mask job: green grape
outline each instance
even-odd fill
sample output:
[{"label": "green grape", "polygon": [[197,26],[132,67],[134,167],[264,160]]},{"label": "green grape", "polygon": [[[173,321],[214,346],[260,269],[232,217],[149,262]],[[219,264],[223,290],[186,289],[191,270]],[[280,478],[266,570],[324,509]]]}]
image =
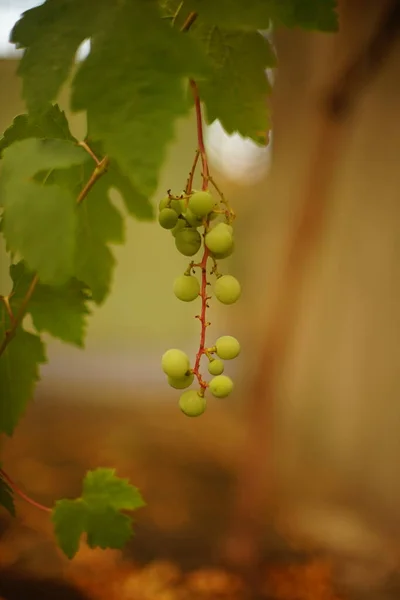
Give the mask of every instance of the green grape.
[{"label": "green grape", "polygon": [[190,228],[185,228],[180,231],[178,231],[175,237],[175,244],[178,251],[185,256],[192,256],[197,253],[201,246],[201,237],[199,233],[196,229]]},{"label": "green grape", "polygon": [[173,199],[171,202],[171,207],[178,215],[178,216],[182,214],[185,210],[186,208],[185,204],[185,200],[183,198],[179,198],[177,199]]},{"label": "green grape", "polygon": [[182,275],[175,280],[173,287],[173,291],[176,297],[180,300],[186,302],[190,302],[194,300],[199,296],[200,290],[200,284],[198,280],[195,276],[191,275]]},{"label": "green grape", "polygon": [[224,364],[222,360],[218,359],[214,359],[208,363],[208,370],[210,374],[215,376],[218,375],[222,374],[224,370]]},{"label": "green grape", "polygon": [[199,416],[204,413],[206,406],[206,402],[205,398],[201,396],[197,391],[193,390],[188,390],[180,396],[179,402],[179,406],[181,410],[186,416],[195,417]]},{"label": "green grape", "polygon": [[235,249],[235,245],[234,241],[232,245],[229,249],[229,250],[223,253],[219,253],[213,252],[212,255],[216,260],[221,260],[227,258],[232,255]]},{"label": "green grape", "polygon": [[220,228],[225,230],[229,232],[232,236],[233,234],[233,227],[227,223],[223,222],[219,223]]},{"label": "green grape", "polygon": [[218,204],[215,204],[213,208],[213,210],[208,216],[210,220],[211,221],[215,220],[219,215],[219,213],[213,211],[218,210]]},{"label": "green grape", "polygon": [[172,377],[168,377],[168,384],[172,387],[176,389],[184,389],[188,387],[192,384],[194,379],[194,373],[190,373],[180,378]]},{"label": "green grape", "polygon": [[175,378],[183,378],[187,373],[190,369],[190,362],[188,356],[183,351],[176,349],[170,349],[163,354],[162,359],[162,368],[165,374],[170,377]]},{"label": "green grape", "polygon": [[161,226],[165,229],[173,229],[176,225],[178,220],[178,216],[175,210],[171,208],[165,208],[160,211],[158,219]]},{"label": "green grape", "polygon": [[228,396],[233,390],[234,386],[233,382],[229,376],[223,375],[219,375],[212,378],[209,384],[209,388],[214,397],[223,398]]},{"label": "green grape", "polygon": [[171,231],[172,235],[175,237],[178,232],[186,228],[187,226],[187,225],[184,219],[178,218],[177,224],[176,225]]},{"label": "green grape", "polygon": [[239,355],[240,351],[240,345],[237,339],[232,336],[223,336],[218,338],[215,345],[216,347],[216,352],[219,358],[226,360],[230,360],[235,358]]},{"label": "green grape", "polygon": [[215,284],[214,289],[214,293],[216,297],[221,303],[226,304],[232,304],[236,302],[239,298],[241,294],[241,287],[239,281],[234,277],[230,275],[225,275],[218,278]]},{"label": "green grape", "polygon": [[233,238],[232,234],[227,227],[225,223],[219,223],[205,235],[205,243],[208,249],[213,253],[224,253],[228,251],[232,248],[233,242]]},{"label": "green grape", "polygon": [[204,217],[210,213],[214,207],[215,203],[213,198],[209,191],[197,191],[192,194],[189,200],[188,206],[194,215],[201,218]]},{"label": "green grape", "polygon": [[166,196],[160,200],[159,205],[159,211],[161,211],[166,208],[170,207],[170,198],[168,195]]},{"label": "green grape", "polygon": [[201,226],[203,221],[192,212],[190,208],[188,208],[185,213],[184,215],[186,220],[191,226],[196,228]]}]

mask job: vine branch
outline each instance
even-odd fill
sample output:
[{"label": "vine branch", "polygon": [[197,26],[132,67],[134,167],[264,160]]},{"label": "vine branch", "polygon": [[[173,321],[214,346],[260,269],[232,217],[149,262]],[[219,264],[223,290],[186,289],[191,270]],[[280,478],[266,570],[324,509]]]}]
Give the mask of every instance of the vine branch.
[{"label": "vine branch", "polygon": [[203,182],[202,189],[206,190],[208,187],[209,176],[210,177],[208,164],[204,141],[203,129],[202,116],[201,105],[197,87],[196,83],[192,80],[190,80],[190,84],[193,94],[196,112],[197,133],[198,143],[198,148],[200,155],[202,166],[202,176]]},{"label": "vine branch", "polygon": [[0,476],[9,486],[13,491],[17,495],[29,504],[42,511],[43,512],[51,513],[52,509],[46,506],[45,506],[29,497],[28,495],[23,492],[4,470],[0,468]]},{"label": "vine branch", "polygon": [[[208,385],[202,377],[200,371],[200,364],[202,356],[206,353],[205,340],[206,342],[206,331],[209,324],[206,318],[209,297],[207,293],[207,287],[209,284],[207,280],[207,264],[210,254],[206,245],[204,243],[204,252],[200,263],[196,264],[191,263],[191,268],[200,268],[201,272],[201,287],[200,291],[201,303],[201,308],[200,315],[197,315],[201,325],[200,340],[199,347],[196,355],[194,368],[192,372],[196,376],[203,394]],[[204,142],[202,113],[200,100],[196,83],[190,79],[190,84],[193,94],[196,114],[197,134],[198,147],[186,187],[186,193],[191,194],[194,175],[199,158],[202,164],[202,190],[207,190],[210,177],[207,156]],[[203,240],[209,227],[209,219],[204,220],[204,227]]]}]

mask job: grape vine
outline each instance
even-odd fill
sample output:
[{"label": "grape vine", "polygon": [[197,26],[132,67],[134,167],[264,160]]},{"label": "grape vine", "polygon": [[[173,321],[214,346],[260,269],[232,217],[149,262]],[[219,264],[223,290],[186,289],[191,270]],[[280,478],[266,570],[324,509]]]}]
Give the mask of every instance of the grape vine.
[{"label": "grape vine", "polygon": [[[177,120],[188,115],[194,104],[197,127],[197,150],[184,190],[173,195],[171,189],[159,203],[158,222],[163,229],[170,231],[178,252],[192,260],[173,284],[173,294],[183,302],[199,302],[200,342],[193,364],[182,350],[169,349],[160,361],[170,386],[180,391],[179,407],[188,417],[204,413],[206,390],[218,399],[230,395],[234,382],[224,373],[224,361],[238,357],[241,344],[228,334],[206,345],[207,311],[212,296],[225,305],[233,305],[241,296],[241,285],[234,276],[220,272],[219,262],[233,254],[235,213],[209,171],[202,124],[219,121],[227,133],[235,132],[265,146],[270,125],[267,103],[271,88],[265,71],[276,66],[275,50],[262,32],[274,25],[331,31],[338,29],[334,0],[233,0],[217,2],[211,0],[133,0],[110,3],[104,0],[45,0],[42,4],[24,12],[13,28],[10,41],[23,52],[18,67],[27,112],[16,117],[0,139],[0,229],[10,261],[11,289],[0,295],[0,433],[11,438],[40,378],[40,367],[48,361],[43,333],[79,348],[84,348],[87,320],[93,306],[101,306],[110,294],[116,262],[111,245],[125,242],[125,217],[109,198],[112,189],[120,193],[127,215],[143,222],[155,219],[151,200],[158,186],[160,174]],[[57,500],[53,507],[44,506],[29,496],[1,464],[0,473],[0,505],[14,515],[16,496],[50,515],[58,544],[70,559],[77,553],[83,533],[89,546],[121,548],[132,534],[132,518],[127,513],[145,506],[140,491],[110,469],[100,468],[86,472],[80,498]],[[67,117],[57,103],[62,86],[71,79],[69,109],[87,117],[87,135],[81,142],[72,135]],[[86,40],[93,41],[88,56],[77,65],[76,54]],[[194,175],[201,168],[202,189],[194,189]],[[202,358],[208,360],[209,383],[201,369]],[[26,316],[31,317],[32,331],[25,329]],[[209,276],[215,279],[211,294]]]},{"label": "grape vine", "polygon": [[[182,254],[189,257],[196,255],[202,247],[203,253],[200,262],[191,261],[184,273],[175,280],[173,290],[176,297],[186,303],[201,298],[200,314],[195,316],[201,323],[200,341],[193,368],[186,354],[180,350],[170,349],[162,357],[162,369],[167,376],[169,385],[177,389],[184,389],[190,387],[196,377],[198,390],[187,390],[180,395],[179,406],[185,415],[193,417],[201,415],[206,407],[205,393],[207,389],[217,398],[227,397],[233,390],[233,382],[230,377],[223,375],[224,367],[223,359],[232,359],[237,357],[240,351],[239,342],[231,336],[223,336],[211,347],[206,347],[206,332],[210,324],[207,320],[207,311],[210,301],[208,274],[216,277],[214,295],[221,303],[232,304],[238,300],[241,294],[241,286],[237,279],[231,275],[223,275],[219,272],[217,261],[231,255],[234,249],[233,224],[236,216],[229,203],[211,176],[204,143],[202,110],[196,83],[191,81],[196,113],[198,147],[185,189],[180,195],[171,195],[171,189],[159,204],[159,223],[165,229],[169,229],[174,237],[177,250]],[[200,371],[201,360],[204,355],[209,360],[208,371],[213,377],[208,384]],[[200,158],[201,164],[202,190],[193,190],[193,180]],[[215,189],[218,199],[214,197],[210,190],[210,185]],[[200,271],[201,284],[196,276],[196,270]],[[209,261],[214,264],[208,273]],[[202,229],[201,235],[197,229]]]}]

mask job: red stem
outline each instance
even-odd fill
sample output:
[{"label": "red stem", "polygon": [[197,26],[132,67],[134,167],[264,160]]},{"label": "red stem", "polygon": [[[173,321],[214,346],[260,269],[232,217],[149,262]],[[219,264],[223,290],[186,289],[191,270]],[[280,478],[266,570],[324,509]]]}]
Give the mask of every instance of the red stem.
[{"label": "red stem", "polygon": [[208,188],[209,174],[208,162],[207,159],[204,141],[203,131],[202,116],[200,100],[196,83],[192,80],[190,80],[190,83],[194,99],[196,111],[197,128],[198,146],[201,158],[202,164],[202,172],[203,184],[202,189],[205,190]]},{"label": "red stem", "polygon": [[201,298],[201,312],[198,317],[201,324],[200,342],[198,351],[196,355],[195,365],[193,371],[193,372],[197,378],[202,389],[204,389],[209,386],[203,379],[199,371],[201,358],[203,356],[205,349],[205,343],[207,324],[206,317],[206,313],[208,305],[207,303],[209,298],[207,294],[207,262],[209,255],[209,250],[205,245],[203,256],[201,261],[197,266],[202,270],[201,281],[201,290],[200,294]]},{"label": "red stem", "polygon": [[[200,321],[201,327],[200,342],[193,371],[203,391],[209,386],[203,379],[199,371],[201,358],[205,352],[206,330],[208,326],[206,315],[209,298],[207,294],[207,263],[209,256],[209,249],[204,244],[204,252],[201,262],[195,266],[201,269],[201,314],[197,317]],[[190,83],[194,99],[196,113],[198,149],[188,185],[190,181],[190,192],[195,168],[197,163],[198,157],[200,154],[202,165],[202,189],[207,190],[210,176],[204,141],[202,112],[200,100],[196,83],[190,79]],[[209,222],[205,223],[205,231],[207,231]]]},{"label": "red stem", "polygon": [[44,512],[51,513],[52,509],[41,504],[37,502],[24,493],[7,474],[3,469],[0,469],[0,477],[4,479],[8,484],[15,494],[19,496],[28,503],[40,510]]}]

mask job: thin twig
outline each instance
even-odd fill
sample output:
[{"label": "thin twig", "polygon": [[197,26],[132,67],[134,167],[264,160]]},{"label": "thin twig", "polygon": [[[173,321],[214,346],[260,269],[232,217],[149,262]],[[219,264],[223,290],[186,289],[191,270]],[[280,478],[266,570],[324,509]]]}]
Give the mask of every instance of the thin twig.
[{"label": "thin twig", "polygon": [[196,152],[194,160],[191,171],[190,172],[185,191],[187,193],[185,194],[190,194],[192,191],[193,184],[193,180],[198,161],[200,154],[199,150],[196,150]]},{"label": "thin twig", "polygon": [[82,201],[86,198],[88,194],[99,178],[107,171],[109,163],[108,157],[105,157],[99,162],[97,167],[94,170],[90,178],[80,193],[77,199],[77,205],[80,205]]},{"label": "thin twig", "polygon": [[181,32],[185,32],[189,31],[189,30],[197,18],[197,16],[198,16],[196,12],[189,13],[189,14],[181,28]]},{"label": "thin twig", "polygon": [[29,496],[22,491],[3,469],[0,469],[0,477],[4,479],[15,494],[19,496],[25,501],[36,508],[42,511],[47,513],[51,513],[52,509],[46,506],[45,506],[29,497]]},{"label": "thin twig", "polygon": [[15,318],[13,313],[12,310],[9,299],[10,299],[10,296],[6,295],[8,296],[1,296],[0,298],[4,305],[5,305],[6,311],[8,315],[11,322],[13,322]]},{"label": "thin twig", "polygon": [[95,162],[97,166],[99,166],[101,162],[98,158],[93,151],[85,141],[81,141],[77,144],[81,147],[90,155]]},{"label": "thin twig", "polygon": [[190,84],[194,98],[196,113],[197,130],[198,146],[200,154],[202,165],[202,174],[203,184],[202,189],[206,190],[208,187],[209,176],[210,177],[208,164],[204,141],[203,129],[202,116],[201,105],[197,87],[196,83],[192,80],[190,80]]},{"label": "thin twig", "polygon": [[32,280],[29,287],[27,292],[20,306],[20,308],[15,318],[11,320],[11,327],[6,331],[2,342],[0,346],[0,356],[3,354],[7,347],[10,342],[15,335],[16,331],[24,316],[29,302],[33,294],[39,279],[37,275],[35,275]]}]

